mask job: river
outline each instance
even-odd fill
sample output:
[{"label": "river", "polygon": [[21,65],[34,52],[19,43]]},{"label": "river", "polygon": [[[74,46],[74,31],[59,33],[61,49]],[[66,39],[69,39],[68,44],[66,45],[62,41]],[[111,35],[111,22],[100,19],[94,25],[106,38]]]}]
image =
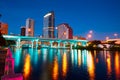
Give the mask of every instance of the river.
[{"label": "river", "polygon": [[15,49],[11,49],[13,53],[13,58],[15,58],[15,72],[18,73],[22,73],[24,77],[24,80],[120,80],[120,52],[116,51],[98,51],[94,50],[94,51],[81,50],[71,49],[73,50],[65,49],[56,49],[44,48],[40,49],[24,48],[19,49],[13,48]]}]

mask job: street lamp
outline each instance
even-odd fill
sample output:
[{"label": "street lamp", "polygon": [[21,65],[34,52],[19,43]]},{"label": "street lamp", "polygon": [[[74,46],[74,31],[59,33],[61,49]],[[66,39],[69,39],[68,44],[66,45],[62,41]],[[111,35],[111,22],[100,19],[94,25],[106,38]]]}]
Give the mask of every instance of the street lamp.
[{"label": "street lamp", "polygon": [[117,38],[118,34],[116,33],[114,33],[115,38]]},{"label": "street lamp", "polygon": [[88,34],[87,37],[87,39],[91,39],[92,38],[92,34]]},{"label": "street lamp", "polygon": [[93,34],[93,31],[91,29],[87,35],[87,39],[91,39]]},{"label": "street lamp", "polygon": [[92,35],[90,34],[88,34],[88,38],[92,38]]},{"label": "street lamp", "polygon": [[107,36],[106,39],[107,40],[110,38]]},{"label": "street lamp", "polygon": [[92,34],[93,32],[94,31],[90,30],[89,33]]}]

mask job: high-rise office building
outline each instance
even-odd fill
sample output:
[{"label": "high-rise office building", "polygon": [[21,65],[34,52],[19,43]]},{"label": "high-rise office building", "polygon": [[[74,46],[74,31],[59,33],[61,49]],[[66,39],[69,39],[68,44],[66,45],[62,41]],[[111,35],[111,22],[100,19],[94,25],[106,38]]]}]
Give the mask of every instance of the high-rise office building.
[{"label": "high-rise office building", "polygon": [[46,38],[54,38],[54,12],[52,11],[48,13],[44,16],[43,27],[43,37]]},{"label": "high-rise office building", "polygon": [[8,24],[0,22],[0,30],[3,35],[7,35],[8,33]]},{"label": "high-rise office building", "polygon": [[25,36],[26,31],[26,27],[24,26],[22,26],[21,29],[21,36]]},{"label": "high-rise office building", "polygon": [[32,36],[33,38],[34,34],[34,20],[29,18],[26,20],[26,36]]},{"label": "high-rise office building", "polygon": [[73,39],[73,30],[72,29],[68,24],[64,23],[59,25],[58,24],[57,30],[58,28],[58,39]]}]

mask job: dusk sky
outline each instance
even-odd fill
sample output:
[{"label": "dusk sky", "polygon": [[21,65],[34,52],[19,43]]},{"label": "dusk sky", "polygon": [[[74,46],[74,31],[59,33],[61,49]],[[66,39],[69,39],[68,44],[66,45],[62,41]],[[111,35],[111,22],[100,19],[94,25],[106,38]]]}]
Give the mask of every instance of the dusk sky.
[{"label": "dusk sky", "polygon": [[0,0],[0,14],[2,14],[2,18],[1,16],[0,20],[1,21],[8,24],[9,26],[9,33],[21,34],[20,33],[20,28],[21,26],[25,26],[27,17],[28,18],[30,18],[34,19],[35,23],[35,35],[42,35],[43,25],[43,16],[50,11],[54,11],[55,15],[55,26],[56,26],[62,23],[67,23],[72,27],[74,35],[86,37],[87,33],[91,30],[93,30],[93,39],[105,39],[106,36],[108,36],[112,38],[114,38],[112,34],[117,33],[120,38],[120,0]]}]

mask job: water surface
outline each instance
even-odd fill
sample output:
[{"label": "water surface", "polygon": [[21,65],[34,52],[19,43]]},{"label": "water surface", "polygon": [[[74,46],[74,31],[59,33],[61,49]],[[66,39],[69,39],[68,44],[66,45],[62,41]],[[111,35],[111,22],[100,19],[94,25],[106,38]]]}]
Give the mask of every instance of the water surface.
[{"label": "water surface", "polygon": [[23,73],[24,79],[25,80],[120,80],[120,52],[116,51],[115,52],[109,51],[93,51],[81,50],[57,49],[51,49],[43,48],[38,50],[36,49],[32,49],[30,48],[26,49],[20,48],[22,49],[13,49],[12,48],[13,56],[15,59],[15,72],[18,73]]}]

